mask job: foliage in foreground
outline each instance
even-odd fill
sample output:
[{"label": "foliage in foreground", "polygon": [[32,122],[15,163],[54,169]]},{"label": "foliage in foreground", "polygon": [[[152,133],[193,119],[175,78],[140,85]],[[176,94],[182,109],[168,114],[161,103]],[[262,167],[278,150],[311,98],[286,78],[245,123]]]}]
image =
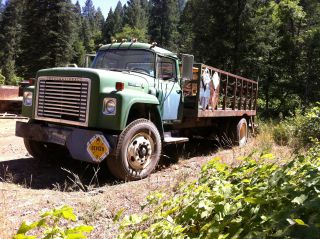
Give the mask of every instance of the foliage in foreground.
[{"label": "foliage in foreground", "polygon": [[[41,215],[41,220],[37,221],[30,224],[25,222],[23,222],[18,230],[17,234],[12,239],[31,239],[40,238],[47,239],[51,238],[70,239],[80,239],[87,238],[86,233],[90,233],[94,228],[91,226],[83,225],[71,226],[71,222],[76,222],[77,218],[73,211],[72,207],[64,206],[60,208],[56,208]],[[30,234],[31,230],[33,233],[32,237]]]},{"label": "foliage in foreground", "polygon": [[316,139],[320,140],[320,103],[317,103],[315,107],[308,109],[303,115],[300,110],[295,112],[295,115],[282,121],[274,128],[273,133],[274,139],[277,144],[282,145],[289,145],[295,148],[300,148],[312,145],[312,139]]},{"label": "foliage in foreground", "polygon": [[280,165],[273,163],[267,163],[274,157],[270,154],[261,156],[257,162],[250,157],[244,159],[242,165],[236,168],[220,163],[216,158],[203,167],[201,175],[198,181],[184,185],[172,196],[167,199],[160,192],[149,196],[146,206],[151,206],[151,212],[140,216],[135,215],[125,216],[120,225],[120,234],[118,238],[244,238],[317,238],[320,234],[320,145],[318,141],[315,147],[305,156],[301,156],[285,165]]}]

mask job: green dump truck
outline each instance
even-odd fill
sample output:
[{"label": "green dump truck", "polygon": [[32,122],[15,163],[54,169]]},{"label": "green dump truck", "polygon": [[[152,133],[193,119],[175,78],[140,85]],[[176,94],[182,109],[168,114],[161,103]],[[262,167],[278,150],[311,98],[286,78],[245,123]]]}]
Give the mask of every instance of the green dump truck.
[{"label": "green dump truck", "polygon": [[256,113],[258,86],[257,82],[202,64],[195,64],[191,55],[181,55],[181,61],[176,54],[151,44],[135,42],[124,42],[102,46],[97,53],[90,68],[64,67],[40,70],[37,74],[35,85],[25,88],[23,95],[22,115],[30,118],[29,122],[16,122],[16,135],[24,138],[25,147],[34,158],[55,159],[67,154],[75,159],[95,163],[106,161],[111,173],[116,177],[123,180],[137,180],[146,177],[156,168],[164,145],[188,142],[189,138],[199,135],[205,137],[210,134],[225,135],[234,144],[243,146],[247,141],[249,127],[253,127]]}]

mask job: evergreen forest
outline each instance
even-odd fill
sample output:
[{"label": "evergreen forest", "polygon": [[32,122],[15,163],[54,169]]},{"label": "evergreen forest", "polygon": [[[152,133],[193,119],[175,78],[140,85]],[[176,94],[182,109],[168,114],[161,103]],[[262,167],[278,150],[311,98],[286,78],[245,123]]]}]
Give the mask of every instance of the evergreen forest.
[{"label": "evergreen forest", "polygon": [[15,85],[22,79],[33,77],[39,69],[58,66],[64,66],[70,62],[83,67],[85,54],[95,52],[101,45],[117,40],[137,38],[141,42],[157,42],[159,46],[178,53],[194,54],[197,62],[202,62],[258,81],[260,86],[259,99],[259,108],[267,114],[287,113],[297,108],[303,108],[319,100],[320,92],[320,2],[316,0],[152,0],[129,0],[123,6],[119,0],[115,9],[110,9],[107,16],[103,16],[101,9],[95,7],[92,0],[86,0],[84,6],[80,6],[79,2],[73,3],[69,0],[0,0],[0,72],[3,76],[2,84]]}]

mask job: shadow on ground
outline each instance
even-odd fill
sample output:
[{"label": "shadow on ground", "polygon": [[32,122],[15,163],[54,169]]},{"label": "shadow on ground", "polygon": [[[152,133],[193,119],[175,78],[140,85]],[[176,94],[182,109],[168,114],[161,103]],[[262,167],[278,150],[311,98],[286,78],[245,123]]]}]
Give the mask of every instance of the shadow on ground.
[{"label": "shadow on ground", "polygon": [[48,162],[44,160],[39,160],[31,157],[29,158],[23,158],[7,161],[0,162],[0,181],[17,184],[21,185],[28,188],[37,189],[50,189],[62,191],[87,191],[93,188],[102,186],[106,184],[116,184],[117,182],[109,173],[105,165],[96,165],[74,160],[69,158],[62,159],[57,162]]},{"label": "shadow on ground", "polygon": [[170,165],[179,161],[180,160],[187,160],[194,157],[206,156],[210,154],[214,154],[221,146],[218,141],[214,140],[210,140],[202,138],[196,138],[198,139],[193,139],[190,141],[184,144],[180,144],[176,145],[174,144],[165,146],[163,152],[163,156],[161,159],[160,165],[162,164],[166,166],[170,166]]},{"label": "shadow on ground", "polygon": [[[62,191],[86,191],[106,185],[113,185],[121,183],[112,177],[105,164],[97,165],[86,163],[68,158],[62,159],[57,162],[49,162],[44,160],[40,160],[30,157],[0,162],[0,182],[4,182],[22,185],[27,188],[38,189],[48,189]],[[207,155],[214,152],[218,149],[217,142],[211,140],[197,139],[185,144],[177,145],[171,145],[164,147],[163,155],[160,162],[160,167],[157,169],[161,171],[161,165],[168,167],[180,160],[187,160],[193,157]]]}]

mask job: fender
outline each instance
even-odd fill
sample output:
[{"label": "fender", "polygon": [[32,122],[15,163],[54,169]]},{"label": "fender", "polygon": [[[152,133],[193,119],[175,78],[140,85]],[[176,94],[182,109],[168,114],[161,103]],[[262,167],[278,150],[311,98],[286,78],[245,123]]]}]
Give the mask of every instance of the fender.
[{"label": "fender", "polygon": [[160,105],[159,101],[156,97],[156,96],[148,94],[143,92],[139,92],[132,90],[125,90],[117,93],[122,97],[122,99],[120,125],[121,130],[122,130],[126,127],[128,119],[129,113],[133,105],[138,104],[143,104],[159,106]]},{"label": "fender", "polygon": [[[106,91],[111,93],[101,93],[99,97],[99,102],[98,106],[95,106],[91,112],[91,119],[96,120],[96,124],[92,126],[96,128],[115,130],[116,131],[122,131],[126,127],[129,116],[130,111],[133,106],[137,104],[148,105],[153,105],[156,109],[159,104],[159,100],[153,95],[146,93],[146,90],[139,91],[130,89],[125,89],[121,91],[117,91],[108,88]],[[102,113],[103,103],[103,99],[107,97],[108,98],[115,98],[117,102],[116,115],[105,115]],[[100,110],[94,110],[98,108]]]}]

